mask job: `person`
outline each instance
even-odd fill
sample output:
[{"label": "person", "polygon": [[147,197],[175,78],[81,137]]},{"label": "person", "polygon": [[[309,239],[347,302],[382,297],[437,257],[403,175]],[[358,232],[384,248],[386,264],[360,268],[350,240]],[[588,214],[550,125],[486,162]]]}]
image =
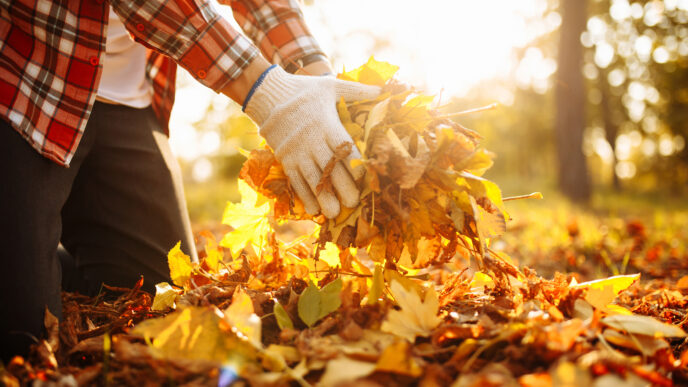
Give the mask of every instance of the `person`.
[{"label": "person", "polygon": [[[42,335],[45,309],[61,319],[61,288],[95,294],[103,284],[130,287],[143,275],[145,290],[152,291],[156,283],[170,280],[165,253],[181,239],[183,251],[197,259],[185,203],[179,168],[166,141],[167,126],[174,97],[176,65],[181,65],[204,85],[235,100],[255,122],[280,161],[309,213],[335,217],[343,206],[356,206],[359,194],[356,183],[362,172],[351,168],[347,160],[337,164],[332,175],[335,193],[314,190],[336,146],[351,140],[336,114],[336,102],[343,98],[350,100],[371,98],[380,93],[377,87],[342,81],[326,74],[332,72],[329,62],[305,23],[295,0],[227,0],[245,37],[216,12],[209,0],[13,0],[1,0],[0,5],[0,107],[2,114],[0,137],[0,247],[4,277],[0,282],[0,338],[3,360],[26,352],[30,343]],[[348,159],[361,157],[355,149]]]}]

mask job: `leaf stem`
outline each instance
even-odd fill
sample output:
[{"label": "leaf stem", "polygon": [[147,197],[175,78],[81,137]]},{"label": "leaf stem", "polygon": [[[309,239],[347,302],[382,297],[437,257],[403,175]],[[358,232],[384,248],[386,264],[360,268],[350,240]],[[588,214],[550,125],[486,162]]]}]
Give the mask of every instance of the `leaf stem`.
[{"label": "leaf stem", "polygon": [[436,116],[432,116],[428,119],[424,119],[426,118],[412,120],[384,125],[381,127],[388,128],[395,127],[417,122],[431,121],[439,119],[443,119],[452,118],[464,115],[485,111],[495,109],[498,105],[497,103],[493,103],[486,106],[481,107],[458,112],[441,115]]},{"label": "leaf stem", "polygon": [[502,198],[503,202],[516,200],[527,199],[538,199],[538,200],[543,198],[543,195],[539,192],[533,192],[533,193],[525,195],[512,196],[510,197]]}]

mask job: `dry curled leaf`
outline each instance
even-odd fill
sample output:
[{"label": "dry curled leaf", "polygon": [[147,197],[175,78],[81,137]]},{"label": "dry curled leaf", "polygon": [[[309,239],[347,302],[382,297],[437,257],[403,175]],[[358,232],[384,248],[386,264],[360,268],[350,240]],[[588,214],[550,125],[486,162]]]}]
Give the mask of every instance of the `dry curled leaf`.
[{"label": "dry curled leaf", "polygon": [[345,161],[352,151],[353,144],[349,142],[344,142],[335,148],[333,155],[326,165],[323,169],[321,178],[316,187],[316,194],[320,194],[324,190],[327,192],[334,193],[334,189],[332,181],[332,173],[335,167],[336,163]]}]

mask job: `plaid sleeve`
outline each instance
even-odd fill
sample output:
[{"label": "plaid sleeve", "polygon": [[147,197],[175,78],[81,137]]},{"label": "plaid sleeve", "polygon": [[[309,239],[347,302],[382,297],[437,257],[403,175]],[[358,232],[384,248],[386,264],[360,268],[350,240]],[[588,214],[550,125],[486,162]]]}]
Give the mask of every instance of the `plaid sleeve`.
[{"label": "plaid sleeve", "polygon": [[232,28],[230,24],[216,12],[208,0],[147,0],[135,1],[111,0],[112,7],[124,22],[127,28],[139,42],[171,58],[185,68],[203,84],[212,89],[218,91],[226,87],[229,82],[237,78],[243,70],[258,54],[258,50],[251,41]]},{"label": "plaid sleeve", "polygon": [[307,56],[315,54],[325,55],[305,24],[302,12],[296,0],[220,0],[220,3],[229,4],[232,8],[235,19],[247,36],[253,40],[260,49],[264,56],[273,63],[279,64],[285,67]]}]

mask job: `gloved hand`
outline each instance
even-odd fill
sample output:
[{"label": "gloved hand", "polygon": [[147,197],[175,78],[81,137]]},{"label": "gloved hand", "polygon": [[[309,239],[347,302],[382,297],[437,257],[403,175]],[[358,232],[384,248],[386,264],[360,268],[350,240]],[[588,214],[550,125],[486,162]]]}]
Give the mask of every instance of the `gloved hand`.
[{"label": "gloved hand", "polygon": [[245,111],[259,126],[261,134],[272,148],[277,158],[282,164],[290,182],[309,214],[316,215],[320,209],[327,218],[336,217],[340,211],[340,203],[347,207],[354,207],[358,205],[360,193],[354,181],[364,174],[364,168],[351,169],[350,160],[362,157],[354,145],[347,159],[336,164],[331,175],[331,180],[337,195],[324,190],[316,194],[316,187],[320,181],[323,170],[340,144],[353,141],[341,123],[335,106],[342,96],[346,101],[375,98],[380,92],[380,88],[341,80],[326,76],[305,76],[289,74],[279,67],[273,66],[255,83],[244,104]]}]

